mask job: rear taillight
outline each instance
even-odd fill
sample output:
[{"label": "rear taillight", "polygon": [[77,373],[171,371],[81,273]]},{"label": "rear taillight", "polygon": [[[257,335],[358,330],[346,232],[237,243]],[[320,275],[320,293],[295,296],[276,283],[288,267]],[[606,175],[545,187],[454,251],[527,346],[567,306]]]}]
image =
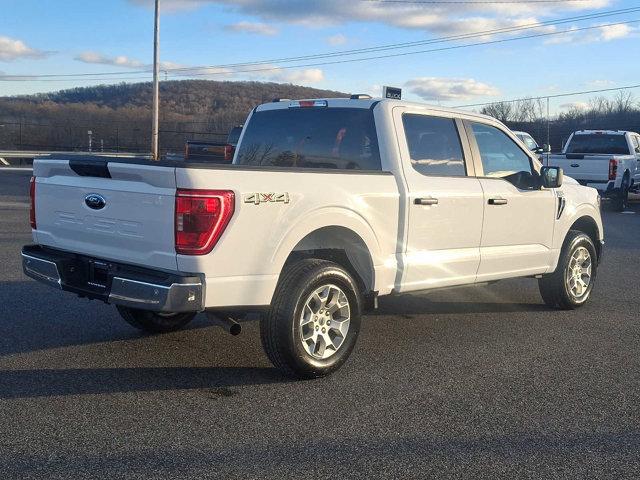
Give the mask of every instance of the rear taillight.
[{"label": "rear taillight", "polygon": [[232,161],[235,149],[233,145],[229,144],[226,144],[224,148],[224,158],[225,162],[230,162]]},{"label": "rear taillight", "polygon": [[609,162],[609,180],[615,180],[617,176],[617,171],[618,165],[617,160],[612,158]]},{"label": "rear taillight", "polygon": [[175,246],[177,254],[190,255],[204,255],[210,253],[223,233],[233,215],[235,207],[235,196],[233,191],[223,190],[194,190],[178,189],[176,194],[175,215]]},{"label": "rear taillight", "polygon": [[29,192],[30,196],[30,224],[32,229],[36,229],[36,220],[35,203],[35,199],[36,179],[32,176],[30,180],[30,188]]}]

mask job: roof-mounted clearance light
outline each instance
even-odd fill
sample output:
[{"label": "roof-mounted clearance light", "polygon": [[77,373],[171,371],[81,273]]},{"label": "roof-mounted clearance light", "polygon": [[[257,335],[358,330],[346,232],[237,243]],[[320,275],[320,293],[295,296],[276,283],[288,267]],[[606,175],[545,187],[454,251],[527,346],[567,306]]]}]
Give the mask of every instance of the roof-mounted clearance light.
[{"label": "roof-mounted clearance light", "polygon": [[289,103],[289,108],[299,108],[320,107],[328,107],[328,102],[325,100],[301,100],[299,101],[293,101]]},{"label": "roof-mounted clearance light", "polygon": [[371,95],[365,94],[352,94],[350,97],[351,100],[355,100],[372,99]]}]

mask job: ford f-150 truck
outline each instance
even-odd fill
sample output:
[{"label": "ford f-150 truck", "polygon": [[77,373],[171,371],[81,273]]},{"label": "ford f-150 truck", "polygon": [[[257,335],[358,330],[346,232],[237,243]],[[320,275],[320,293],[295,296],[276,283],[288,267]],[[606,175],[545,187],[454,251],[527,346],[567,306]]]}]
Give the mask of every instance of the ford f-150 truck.
[{"label": "ford f-150 truck", "polygon": [[572,133],[564,147],[561,154],[547,156],[543,161],[548,165],[554,165],[563,168],[566,174],[577,180],[580,184],[596,188],[603,196],[610,199],[613,208],[618,211],[623,211],[627,205],[629,191],[637,186],[640,181],[640,135],[634,132],[622,131],[583,130]]},{"label": "ford f-150 truck", "polygon": [[530,277],[538,280],[543,300],[552,307],[570,309],[582,306],[591,295],[604,242],[598,192],[569,179],[564,182],[560,168],[542,167],[536,157],[510,130],[492,117],[391,99],[353,98],[271,102],[257,107],[249,115],[232,165],[80,157],[37,159],[31,186],[31,221],[34,243],[21,251],[26,275],[62,290],[114,304],[126,322],[148,332],[167,332],[181,328],[202,311],[234,333],[243,314],[259,312],[262,343],[271,362],[288,375],[304,378],[326,375],[340,367],[354,348],[364,310],[375,307],[379,296],[490,282],[515,277]]}]

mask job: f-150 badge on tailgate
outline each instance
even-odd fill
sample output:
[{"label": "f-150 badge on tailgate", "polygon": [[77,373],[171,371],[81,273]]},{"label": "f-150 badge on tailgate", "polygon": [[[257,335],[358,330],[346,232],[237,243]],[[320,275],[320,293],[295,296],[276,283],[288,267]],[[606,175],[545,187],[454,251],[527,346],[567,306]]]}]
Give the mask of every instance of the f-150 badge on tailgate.
[{"label": "f-150 badge on tailgate", "polygon": [[253,204],[258,205],[262,203],[289,203],[289,196],[288,191],[284,193],[256,193],[246,194],[244,197],[244,203],[249,203]]}]

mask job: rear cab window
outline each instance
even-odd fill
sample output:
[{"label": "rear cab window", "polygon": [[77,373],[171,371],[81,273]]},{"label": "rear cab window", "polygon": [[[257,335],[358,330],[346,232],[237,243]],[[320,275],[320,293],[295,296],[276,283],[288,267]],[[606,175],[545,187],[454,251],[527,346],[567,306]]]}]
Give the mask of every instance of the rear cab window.
[{"label": "rear cab window", "polygon": [[301,168],[315,168],[381,171],[381,162],[372,108],[324,107],[297,108],[281,108],[254,112],[245,128],[245,132],[235,161],[235,165]]},{"label": "rear cab window", "polygon": [[591,133],[587,134],[574,134],[566,149],[566,154],[611,154],[626,155],[630,154],[629,147],[625,135],[621,134]]}]

